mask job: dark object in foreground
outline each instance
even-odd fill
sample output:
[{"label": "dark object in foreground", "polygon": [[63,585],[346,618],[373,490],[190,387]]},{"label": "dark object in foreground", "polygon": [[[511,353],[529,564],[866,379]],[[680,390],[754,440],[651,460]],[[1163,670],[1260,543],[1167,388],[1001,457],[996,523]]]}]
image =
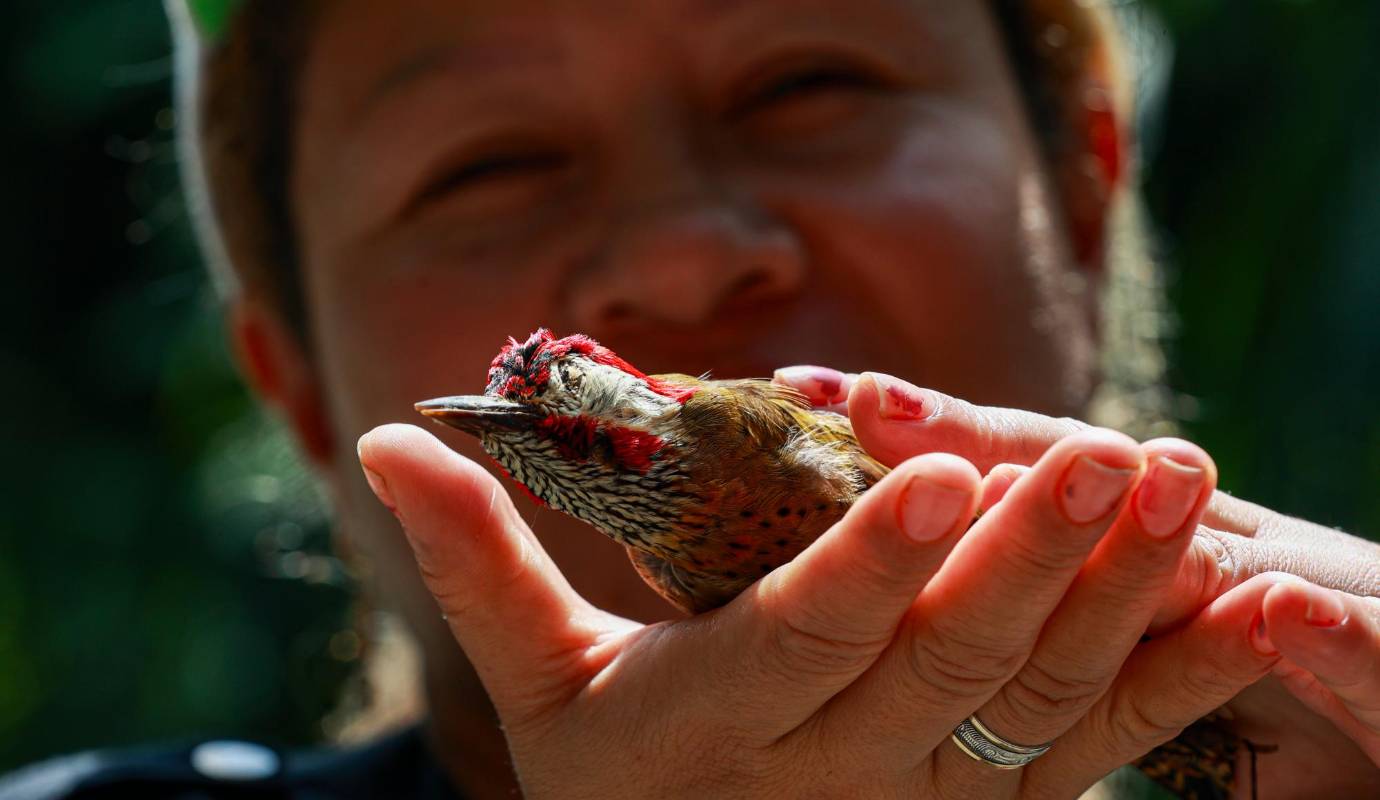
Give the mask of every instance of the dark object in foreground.
[{"label": "dark object in foreground", "polygon": [[[860,448],[847,417],[813,409],[799,392],[761,380],[711,381],[680,374],[646,375],[592,339],[579,335],[558,339],[543,328],[521,343],[511,338],[491,364],[484,394],[444,397],[416,404],[418,412],[478,437],[485,450],[537,501],[582,519],[625,546],[638,573],[667,600],[686,612],[699,613],[724,605],[766,573],[789,561],[843,516],[856,499],[889,471]],[[1238,739],[1207,719],[1137,762],[1142,771],[1182,797],[1203,800],[1229,796]]]}]

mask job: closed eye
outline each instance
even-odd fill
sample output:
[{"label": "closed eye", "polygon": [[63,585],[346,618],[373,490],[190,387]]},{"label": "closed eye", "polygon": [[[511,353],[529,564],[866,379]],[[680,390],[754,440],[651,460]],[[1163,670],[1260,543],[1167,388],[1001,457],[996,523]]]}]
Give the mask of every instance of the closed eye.
[{"label": "closed eye", "polygon": [[813,98],[876,90],[885,87],[885,82],[866,70],[846,64],[828,63],[813,63],[770,72],[767,78],[750,82],[749,89],[732,108],[732,115],[742,117]]},{"label": "closed eye", "polygon": [[875,87],[875,82],[866,77],[840,69],[822,68],[788,74],[771,82],[749,98],[748,107],[760,107],[801,96],[829,91],[866,89]]},{"label": "closed eye", "polygon": [[412,205],[421,206],[459,191],[466,191],[501,187],[527,179],[539,179],[557,174],[569,164],[569,156],[555,151],[503,152],[467,159],[452,167],[445,168],[418,193]]}]

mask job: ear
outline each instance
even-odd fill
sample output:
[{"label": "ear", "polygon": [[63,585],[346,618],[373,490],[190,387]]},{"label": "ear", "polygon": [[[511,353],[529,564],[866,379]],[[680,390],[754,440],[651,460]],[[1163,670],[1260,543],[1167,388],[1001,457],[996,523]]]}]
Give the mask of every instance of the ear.
[{"label": "ear", "polygon": [[1104,260],[1107,227],[1113,204],[1126,178],[1127,156],[1132,150],[1131,134],[1113,103],[1111,92],[1095,75],[1088,75],[1080,91],[1071,92],[1065,109],[1066,127],[1069,134],[1065,149],[1058,161],[1056,178],[1069,224],[1074,253],[1079,263],[1090,271],[1101,271]]},{"label": "ear", "polygon": [[332,461],[335,449],[322,389],[305,345],[286,323],[273,305],[264,299],[245,294],[232,301],[227,311],[227,331],[233,352],[242,374],[261,401],[281,414],[290,425],[302,451],[315,466],[324,467]]}]

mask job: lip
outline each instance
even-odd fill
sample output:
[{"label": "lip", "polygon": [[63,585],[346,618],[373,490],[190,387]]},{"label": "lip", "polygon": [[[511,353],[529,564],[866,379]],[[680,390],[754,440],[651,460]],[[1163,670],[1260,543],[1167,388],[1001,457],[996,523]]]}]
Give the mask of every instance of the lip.
[{"label": "lip", "polygon": [[542,416],[537,410],[527,405],[486,395],[459,395],[431,399],[414,404],[414,408],[422,414],[443,424],[477,436],[498,431],[520,431],[530,429]]}]

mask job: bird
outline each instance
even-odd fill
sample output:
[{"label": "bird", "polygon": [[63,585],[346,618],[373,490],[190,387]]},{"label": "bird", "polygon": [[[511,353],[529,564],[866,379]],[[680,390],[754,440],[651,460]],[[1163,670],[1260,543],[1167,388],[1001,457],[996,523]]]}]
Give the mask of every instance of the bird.
[{"label": "bird", "polygon": [[543,327],[521,342],[511,337],[490,365],[484,394],[443,397],[416,403],[416,409],[432,419],[476,436],[484,450],[537,502],[579,518],[624,546],[640,576],[671,604],[690,614],[723,606],[764,575],[792,559],[840,519],[857,498],[890,470],[863,451],[845,415],[815,409],[799,391],[761,379],[717,380],[680,374],[647,375],[590,337],[579,334],[559,338]]},{"label": "bird", "polygon": [[[791,560],[840,519],[854,502],[890,471],[861,447],[846,416],[812,407],[807,398],[794,389],[763,379],[713,380],[681,374],[647,375],[590,337],[578,333],[561,338],[542,327],[521,342],[511,336],[490,365],[483,394],[440,397],[414,404],[422,415],[477,437],[484,450],[521,489],[538,503],[579,518],[624,546],[639,576],[670,603],[685,612],[696,615],[723,606],[762,577]],[[1227,796],[1234,786],[1233,766],[1239,749],[1248,747],[1251,757],[1269,749],[1241,739],[1211,715],[1134,762],[1140,771],[1178,796],[1194,800]]]}]

